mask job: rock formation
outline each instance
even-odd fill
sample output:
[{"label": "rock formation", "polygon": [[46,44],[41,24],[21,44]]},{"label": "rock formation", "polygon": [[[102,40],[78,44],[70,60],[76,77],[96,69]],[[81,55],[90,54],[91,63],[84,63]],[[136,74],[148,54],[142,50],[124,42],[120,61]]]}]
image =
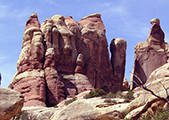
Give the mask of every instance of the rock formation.
[{"label": "rock formation", "polygon": [[0,120],[8,120],[12,118],[14,116],[18,114],[21,110],[23,106],[24,99],[23,95],[16,91],[9,89],[5,88],[1,88],[0,86],[0,97],[1,95],[0,100]]},{"label": "rock formation", "polygon": [[[148,113],[154,114],[159,106],[166,107],[168,104],[164,101],[156,97],[149,92],[139,87],[134,90],[134,96],[127,96],[127,91],[121,93],[124,98],[101,98],[99,97],[87,99],[82,98],[95,88],[101,88],[108,92],[108,91],[115,92],[119,90],[128,90],[128,83],[125,78],[124,80],[126,43],[122,38],[113,39],[110,46],[111,54],[111,62],[109,59],[108,47],[105,33],[105,29],[100,14],[93,14],[86,17],[82,18],[80,22],[75,21],[71,16],[65,18],[60,15],[55,15],[51,18],[46,19],[42,25],[40,26],[36,13],[33,13],[27,21],[23,37],[23,43],[21,52],[17,64],[17,72],[8,88],[18,91],[23,95],[19,96],[19,102],[23,103],[23,97],[24,95],[24,107],[22,108],[22,112],[27,111],[25,116],[29,119],[48,119],[52,120],[71,119],[91,119],[95,120],[106,119],[139,119],[144,115]],[[156,94],[164,98],[169,98],[165,88],[169,88],[169,63],[167,63],[169,57],[168,50],[168,44],[164,42],[164,34],[160,27],[160,23],[159,19],[154,19],[150,21],[152,26],[146,42],[141,42],[135,46],[135,57],[130,86],[132,90],[137,87],[134,81],[140,84],[134,75],[138,76],[146,86]],[[63,104],[68,100],[71,100],[71,97],[75,97],[78,99],[68,105]],[[21,109],[22,105],[20,105],[16,111],[12,111],[11,116],[16,115]],[[10,104],[0,105],[9,108],[9,106],[15,99],[11,98]],[[125,97],[131,97],[134,99],[130,100],[126,99]],[[47,106],[55,106],[56,108]]]},{"label": "rock formation", "polygon": [[86,67],[85,65],[86,71],[86,75],[89,79],[90,83],[96,88],[104,88],[102,89],[113,91],[112,80],[113,76],[112,75],[112,71],[111,64],[109,59],[109,55],[107,47],[108,47],[107,40],[105,34],[105,28],[101,19],[101,15],[99,14],[94,14],[86,17],[82,18],[80,22],[79,22],[82,26],[83,27],[81,31],[82,39],[83,43],[82,47],[82,53],[86,58]]},{"label": "rock formation", "polygon": [[168,55],[167,57],[168,49],[168,44],[164,42],[164,33],[161,28],[159,19],[153,19],[149,22],[151,22],[152,26],[146,42],[142,42],[138,43],[135,47],[135,51],[134,64],[131,76],[130,83],[130,89],[133,89],[138,86],[134,83],[134,81],[140,84],[138,80],[133,74],[137,75],[142,81],[144,83],[145,83],[152,72],[159,67],[167,63]]},{"label": "rock formation", "polygon": [[12,81],[12,83],[9,87],[17,91],[18,91],[24,95],[24,106],[36,105],[45,106],[46,106],[45,101],[46,103],[46,87],[45,76],[43,68],[44,54],[45,51],[43,37],[43,33],[41,32],[39,22],[36,13],[33,13],[29,18],[26,23],[25,32],[24,30],[22,49],[19,58],[17,62],[17,69],[18,71],[14,77]]},{"label": "rock formation", "polygon": [[[92,90],[95,88],[101,88],[107,91],[116,92],[115,86],[118,84],[118,86],[123,86],[122,85],[123,81],[121,81],[122,76],[120,76],[120,81],[116,82],[113,82],[113,78],[112,67],[109,58],[108,48],[107,40],[105,34],[105,28],[101,19],[101,14],[93,14],[86,17],[82,18],[80,22],[75,21],[71,16],[65,18],[60,15],[55,15],[51,18],[46,19],[40,26],[37,15],[35,12],[29,18],[26,24],[25,31],[24,31],[22,48],[17,64],[17,69],[18,71],[14,77],[9,87],[23,94],[25,98],[24,106],[53,106],[59,103],[68,97],[72,97],[84,91],[88,90]],[[125,53],[123,53],[126,46],[121,44],[126,44],[122,42],[117,46],[116,51],[121,52],[118,60],[122,56],[125,61]],[[122,51],[118,51],[120,46],[124,46]],[[118,64],[125,64],[122,62]],[[125,69],[119,68],[123,71]],[[120,87],[119,91],[123,89]],[[114,65],[119,63],[115,63]]]},{"label": "rock formation", "polygon": [[126,54],[126,41],[124,39],[120,38],[115,38],[117,39],[113,39],[111,42],[110,46],[111,58],[111,62],[113,75],[113,79],[114,83],[116,86],[113,87],[115,88],[113,88],[115,92],[119,91],[123,89],[122,87],[124,76],[125,70]]}]

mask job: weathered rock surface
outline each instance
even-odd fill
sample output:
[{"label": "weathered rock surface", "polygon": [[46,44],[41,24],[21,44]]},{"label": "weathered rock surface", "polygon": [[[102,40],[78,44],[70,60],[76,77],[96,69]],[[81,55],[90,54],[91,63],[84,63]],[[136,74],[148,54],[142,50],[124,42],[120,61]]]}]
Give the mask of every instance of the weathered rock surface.
[{"label": "weathered rock surface", "polygon": [[159,24],[159,19],[152,19],[151,22],[152,26],[146,42],[142,42],[138,43],[135,47],[135,51],[134,64],[131,76],[130,83],[130,89],[133,89],[138,86],[134,83],[134,81],[140,84],[137,79],[133,74],[137,75],[142,81],[144,83],[145,83],[150,75],[153,71],[166,63],[167,63],[168,55],[167,56],[168,50],[168,44],[164,42],[164,33],[161,28]]},{"label": "weathered rock surface", "polygon": [[[71,16],[65,18],[61,15],[55,15],[51,18],[46,19],[41,26],[38,20],[36,13],[33,13],[29,18],[26,23],[25,32],[24,30],[22,49],[19,58],[17,62],[17,69],[18,71],[14,77],[11,84],[10,83],[9,88],[16,90],[23,94],[25,98],[24,106],[54,106],[62,101],[66,98],[75,96],[80,93],[88,90],[92,90],[95,88],[101,88],[107,91],[116,92],[116,89],[113,87],[117,84],[121,86],[124,81],[113,82],[113,78],[112,67],[109,58],[108,48],[107,41],[105,34],[105,28],[101,18],[101,14],[93,14],[86,17],[82,18],[80,22],[75,21]],[[123,68],[119,68],[123,70]],[[122,91],[122,87],[120,88]]]},{"label": "weathered rock surface", "polygon": [[113,80],[114,84],[115,84],[117,85],[113,87],[114,91],[116,92],[122,90],[124,76],[125,70],[126,54],[126,46],[127,48],[126,41],[124,39],[120,38],[115,38],[117,39],[113,39],[111,42],[110,47],[111,57],[111,61],[113,76]]},{"label": "weathered rock surface", "polygon": [[[89,93],[89,91],[85,91],[78,95],[77,96],[77,100],[67,105],[64,104],[64,101],[58,104],[58,108],[33,107],[24,107],[23,110],[27,110],[28,112],[28,116],[32,116],[32,120],[34,117],[35,119],[39,118],[55,120],[61,120],[63,119],[72,120],[76,119],[81,120],[85,120],[83,119],[89,120],[94,119],[92,120],[109,119],[122,119],[126,118],[129,119],[133,118],[135,120],[139,119],[139,118],[148,113],[150,113],[154,114],[159,106],[165,107],[166,105],[165,101],[163,101],[152,95],[151,93],[140,88],[139,91],[138,91],[134,93],[135,99],[130,102],[125,102],[125,99],[121,98],[109,98],[110,103],[108,103],[104,101],[108,99],[106,98],[102,98],[98,97],[89,99],[85,99],[79,96],[83,96],[87,93]],[[150,89],[156,94],[162,97],[166,98],[167,96],[166,91],[163,87],[168,88],[169,86],[169,79],[168,75],[169,67],[169,62],[153,72],[152,73],[149,78],[149,79],[153,79],[152,82],[147,84],[146,86]],[[69,77],[71,76],[67,76],[67,78]]]},{"label": "weathered rock surface", "polygon": [[23,95],[16,91],[9,89],[5,88],[1,88],[0,86],[0,120],[8,120],[20,112],[23,106],[24,99]]},{"label": "weathered rock surface", "polygon": [[24,30],[22,49],[19,58],[17,62],[17,69],[18,71],[14,77],[10,86],[9,87],[23,94],[25,98],[24,101],[24,106],[34,106],[32,105],[39,106],[46,106],[46,89],[45,76],[43,68],[43,62],[45,49],[44,48],[43,34],[40,29],[40,24],[37,16],[34,12],[29,18],[27,22],[26,23],[25,32]]},{"label": "weathered rock surface", "polygon": [[109,90],[113,92],[113,87],[114,87],[112,83],[113,83],[112,69],[111,64],[109,59],[109,55],[107,47],[108,47],[107,40],[105,34],[105,28],[103,23],[101,19],[101,15],[99,14],[93,14],[86,17],[82,18],[80,22],[79,22],[82,26],[83,27],[81,31],[82,38],[83,44],[82,42],[84,48],[82,48],[82,53],[85,57],[85,59],[86,63],[84,67],[86,68],[86,75],[89,79],[90,83],[96,88],[102,88],[106,90],[106,91]]},{"label": "weathered rock surface", "polygon": [[99,97],[98,98],[86,99],[80,99],[73,102],[66,106],[54,108],[38,107],[23,107],[22,111],[26,111],[26,118],[32,119],[55,120],[65,120],[63,119],[72,120],[76,119],[81,120],[89,120],[94,119],[92,120],[105,119],[109,119],[118,118],[116,119],[124,118],[123,114],[121,113],[125,112],[122,110],[127,107],[128,103],[124,103],[124,99],[118,99],[120,98],[111,99],[117,102],[116,104],[112,103],[108,103],[104,102],[106,100]]},{"label": "weathered rock surface", "polygon": [[[132,111],[125,117],[128,118],[137,118],[139,114],[141,114],[140,115],[148,110],[150,112],[155,112],[158,106],[163,106],[165,102],[160,100],[156,97],[154,96],[149,92],[142,89],[139,90],[139,91],[135,93],[135,97],[137,97],[131,102],[130,103],[127,109],[130,111]],[[168,75],[169,69],[168,71],[169,65],[169,63],[167,63],[165,64],[159,68],[152,72],[148,80],[149,81],[151,81],[151,83],[149,82],[145,84],[145,85],[157,95],[159,95],[161,97],[167,98],[167,94],[165,89],[169,87],[169,79]],[[158,74],[161,73],[162,75]]]},{"label": "weathered rock surface", "polygon": [[[89,100],[83,99],[75,101],[67,106],[60,110],[60,112],[56,112],[51,118],[51,120],[61,120],[65,119],[70,120],[76,119],[81,120],[89,120],[94,119],[92,120],[101,119],[106,119],[119,118],[123,118],[122,114],[121,113],[123,109],[123,107],[127,106],[128,103],[123,103],[124,101],[124,99],[116,99],[117,103],[120,102],[118,103],[122,102],[121,103],[121,104],[116,104],[116,105],[112,103],[105,103],[104,100],[106,99],[95,98],[91,98],[93,99],[87,99]],[[75,111],[77,112],[74,112]]]}]

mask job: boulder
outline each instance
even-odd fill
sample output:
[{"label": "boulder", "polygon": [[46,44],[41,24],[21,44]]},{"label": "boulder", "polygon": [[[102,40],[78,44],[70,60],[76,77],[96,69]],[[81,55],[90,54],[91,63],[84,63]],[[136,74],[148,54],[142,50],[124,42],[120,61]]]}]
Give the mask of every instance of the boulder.
[{"label": "boulder", "polygon": [[164,42],[164,34],[160,27],[159,23],[159,19],[153,19],[155,20],[151,20],[152,26],[152,27],[149,34],[146,42],[141,42],[136,45],[135,48],[134,64],[131,76],[130,83],[130,89],[133,89],[138,86],[134,83],[134,81],[138,83],[139,84],[141,84],[133,74],[137,75],[141,80],[143,83],[144,84],[147,80],[151,73],[156,69],[160,67],[166,63],[167,63],[168,55],[167,56],[168,50],[168,44]]},{"label": "boulder", "polygon": [[5,88],[1,88],[0,86],[0,96],[1,94],[0,101],[0,119],[3,120],[8,120],[19,113],[21,110],[23,106],[24,99],[23,95],[16,91],[9,89]]},{"label": "boulder", "polygon": [[151,30],[150,28],[150,32],[148,36],[147,41],[152,45],[162,45],[164,43],[164,39],[165,35],[160,26],[160,20],[157,18],[150,20],[150,22],[152,25]]},{"label": "boulder", "polygon": [[126,54],[126,46],[127,48],[126,41],[124,39],[120,38],[115,38],[117,39],[113,39],[111,42],[110,47],[111,57],[111,61],[113,76],[114,79],[113,79],[115,86],[113,88],[115,92],[120,91],[124,88],[122,88],[123,86],[123,82],[125,70]]}]

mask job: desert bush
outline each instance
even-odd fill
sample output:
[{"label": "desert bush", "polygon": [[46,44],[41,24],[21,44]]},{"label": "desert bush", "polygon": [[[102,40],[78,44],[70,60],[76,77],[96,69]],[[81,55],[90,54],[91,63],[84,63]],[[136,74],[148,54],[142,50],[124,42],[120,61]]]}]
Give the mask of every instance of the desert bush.
[{"label": "desert bush", "polygon": [[[125,100],[125,102],[129,102],[134,99],[134,95],[133,97],[134,92],[131,90],[130,89],[126,95],[123,95],[121,91],[117,91],[114,95],[112,92],[110,92],[107,94],[104,93],[106,92],[102,89],[98,89],[97,87],[97,89],[90,91],[89,94],[85,95],[84,98],[89,99],[87,98],[100,97],[101,95],[101,98],[124,98]],[[105,100],[108,102],[109,102],[109,100]]]},{"label": "desert bush", "polygon": [[15,117],[14,116],[12,120],[29,120],[28,112],[26,110],[22,110],[24,111],[20,111]]},{"label": "desert bush", "polygon": [[65,105],[67,105],[71,103],[77,99],[77,97],[72,97],[71,99],[67,100],[65,100]]},{"label": "desert bush", "polygon": [[121,91],[117,91],[115,95],[115,98],[123,98],[122,92]]},{"label": "desert bush", "polygon": [[56,105],[52,107],[57,108],[59,107]]},{"label": "desert bush", "polygon": [[90,94],[85,95],[84,98],[89,99],[87,98],[99,97],[104,95],[105,93],[106,92],[102,89],[95,88],[97,89],[93,90],[92,90],[88,93]]},{"label": "desert bush", "polygon": [[169,111],[166,110],[162,107],[158,107],[158,108],[155,114],[154,115],[150,114],[148,114],[144,116],[143,117],[141,120],[169,120]]},{"label": "desert bush", "polygon": [[134,120],[132,118],[130,119],[125,118],[125,117],[130,111],[129,110],[125,110],[122,114],[122,115],[125,119],[123,120]]},{"label": "desert bush", "polygon": [[127,94],[124,96],[123,97],[125,100],[125,102],[129,102],[134,99],[134,95],[133,97],[134,92],[131,90],[129,90]]},{"label": "desert bush", "polygon": [[112,99],[108,98],[103,101],[107,103],[112,103],[116,104],[117,102],[114,100],[110,100]]},{"label": "desert bush", "polygon": [[115,98],[117,96],[111,92],[110,92],[107,94],[102,96],[102,98]]}]

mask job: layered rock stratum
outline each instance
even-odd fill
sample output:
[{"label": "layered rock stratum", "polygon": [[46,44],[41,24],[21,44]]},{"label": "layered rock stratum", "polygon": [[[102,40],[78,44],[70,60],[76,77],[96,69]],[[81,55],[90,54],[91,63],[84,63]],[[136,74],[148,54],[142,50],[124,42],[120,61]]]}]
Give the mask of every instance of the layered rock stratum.
[{"label": "layered rock stratum", "polygon": [[[88,90],[92,90],[96,88],[101,88],[108,92],[115,92],[122,89],[124,75],[125,63],[125,55],[126,45],[125,41],[121,39],[117,39],[115,43],[115,48],[112,48],[112,54],[118,59],[114,59],[112,63],[110,62],[108,49],[108,45],[105,33],[106,31],[100,14],[93,14],[83,18],[78,22],[74,20],[71,16],[67,17],[63,17],[62,15],[55,15],[52,17],[47,19],[40,25],[37,14],[33,13],[26,22],[26,26],[24,31],[22,49],[19,58],[17,62],[17,69],[18,71],[14,77],[9,87],[23,94],[25,99],[24,106],[53,106],[61,102],[66,98],[73,97],[80,93]],[[123,48],[120,52],[118,49],[122,46]],[[122,61],[117,61],[121,59],[122,57]],[[117,49],[115,52],[114,49]]]}]

